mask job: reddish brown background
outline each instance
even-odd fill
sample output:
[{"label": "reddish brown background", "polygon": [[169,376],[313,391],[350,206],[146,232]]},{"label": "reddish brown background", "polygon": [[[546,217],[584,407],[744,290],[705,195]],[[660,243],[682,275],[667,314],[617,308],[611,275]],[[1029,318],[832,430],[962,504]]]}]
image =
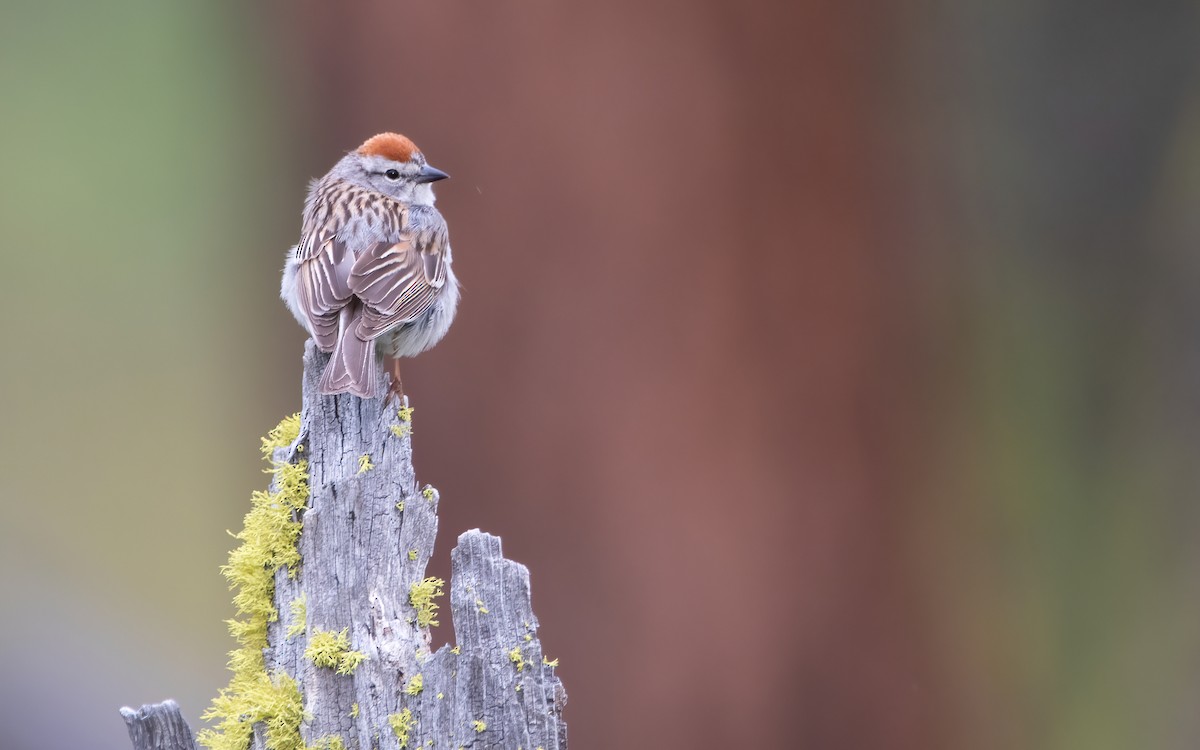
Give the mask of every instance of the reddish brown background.
[{"label": "reddish brown background", "polygon": [[437,185],[465,292],[459,318],[445,342],[406,366],[404,381],[415,405],[417,475],[442,489],[442,531],[434,571],[445,576],[454,536],[475,526],[503,536],[506,554],[530,566],[542,637],[568,689],[571,748],[944,748],[948,750],[1194,748],[1200,735],[1200,504],[1200,388],[1200,7],[1192,0],[1014,0],[1010,2],[393,0],[10,2],[0,12],[0,517],[0,744],[3,750],[127,749],[116,707],[177,697],[192,725],[226,680],[230,597],[218,572],[262,475],[256,437],[298,407],[302,332],[275,296],[285,249],[297,239],[305,183],[376,131],[407,133],[453,178]]},{"label": "reddish brown background", "polygon": [[444,541],[474,525],[503,535],[507,552],[530,566],[547,648],[562,659],[572,746],[583,750],[621,743],[639,747],[931,747],[940,739],[930,709],[940,687],[906,573],[903,526],[908,501],[896,437],[912,433],[913,381],[921,374],[910,353],[922,347],[906,301],[915,257],[890,127],[901,114],[879,91],[896,76],[897,40],[883,11],[868,4],[536,3],[518,6],[391,3],[351,16],[335,5],[308,3],[293,21],[298,113],[312,113],[310,146],[296,155],[313,175],[367,134],[392,127],[410,135],[453,179],[439,190],[465,289],[461,318],[443,347],[407,367],[406,381],[418,414],[417,470],[442,489]]}]

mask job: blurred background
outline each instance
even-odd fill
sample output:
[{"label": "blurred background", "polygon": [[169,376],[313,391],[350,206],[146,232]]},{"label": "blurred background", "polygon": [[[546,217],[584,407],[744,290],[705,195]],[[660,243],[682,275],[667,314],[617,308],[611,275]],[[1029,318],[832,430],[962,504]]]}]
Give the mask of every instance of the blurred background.
[{"label": "blurred background", "polygon": [[0,11],[0,291],[0,746],[6,750],[126,749],[118,706],[178,698],[192,726],[226,680],[230,595],[218,573],[262,475],[257,439],[298,406],[302,332],[276,297],[284,252],[297,238],[305,184],[374,132],[405,132],[453,179],[438,186],[465,295],[450,337],[403,371],[415,409],[417,474],[443,491],[438,573],[457,534],[474,526],[502,535],[507,555],[529,566],[546,651],[561,660],[572,748],[1193,748],[1200,737],[1200,461],[1200,7],[1189,0],[948,2],[405,2],[201,2],[5,0]]}]

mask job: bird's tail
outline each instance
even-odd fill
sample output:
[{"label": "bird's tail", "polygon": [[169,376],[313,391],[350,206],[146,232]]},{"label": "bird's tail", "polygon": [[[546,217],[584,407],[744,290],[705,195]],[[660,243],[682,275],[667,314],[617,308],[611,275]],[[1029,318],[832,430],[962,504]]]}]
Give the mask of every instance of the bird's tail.
[{"label": "bird's tail", "polygon": [[375,398],[379,393],[374,340],[362,340],[356,333],[356,306],[352,303],[340,311],[338,339],[330,359],[325,368],[318,386],[321,394],[349,393],[362,398]]}]

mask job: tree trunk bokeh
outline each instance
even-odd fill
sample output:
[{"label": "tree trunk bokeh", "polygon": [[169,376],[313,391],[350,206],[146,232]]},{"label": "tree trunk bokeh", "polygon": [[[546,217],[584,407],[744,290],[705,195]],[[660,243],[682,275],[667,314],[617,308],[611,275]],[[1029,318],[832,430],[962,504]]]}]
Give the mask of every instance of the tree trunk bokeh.
[{"label": "tree trunk bokeh", "polygon": [[[613,3],[587,5],[394,4],[354,19],[335,6],[310,3],[294,31],[307,98],[296,110],[316,113],[312,169],[376,130],[402,129],[455,178],[439,191],[466,289],[460,319],[433,364],[417,360],[405,376],[420,416],[416,458],[422,477],[444,485],[446,529],[478,525],[501,534],[533,571],[540,608],[557,623],[547,641],[564,652],[574,747],[604,747],[613,729],[647,747],[751,746],[928,748],[939,743],[931,711],[938,689],[918,602],[908,584],[903,522],[908,501],[896,454],[912,436],[914,351],[921,348],[911,317],[909,267],[914,261],[892,128],[899,114],[883,93],[900,43],[882,9],[860,4]],[[449,450],[466,434],[477,455]],[[564,550],[576,550],[577,568],[557,564]]]}]

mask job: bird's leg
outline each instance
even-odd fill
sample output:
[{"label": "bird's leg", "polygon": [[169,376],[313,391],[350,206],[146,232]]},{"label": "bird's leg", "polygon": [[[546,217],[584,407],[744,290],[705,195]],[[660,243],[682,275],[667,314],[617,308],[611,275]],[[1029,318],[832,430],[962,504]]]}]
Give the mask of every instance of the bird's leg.
[{"label": "bird's leg", "polygon": [[389,369],[391,377],[391,383],[389,391],[389,397],[393,398],[402,403],[404,400],[404,396],[400,370],[400,362],[399,358],[390,358]]}]

